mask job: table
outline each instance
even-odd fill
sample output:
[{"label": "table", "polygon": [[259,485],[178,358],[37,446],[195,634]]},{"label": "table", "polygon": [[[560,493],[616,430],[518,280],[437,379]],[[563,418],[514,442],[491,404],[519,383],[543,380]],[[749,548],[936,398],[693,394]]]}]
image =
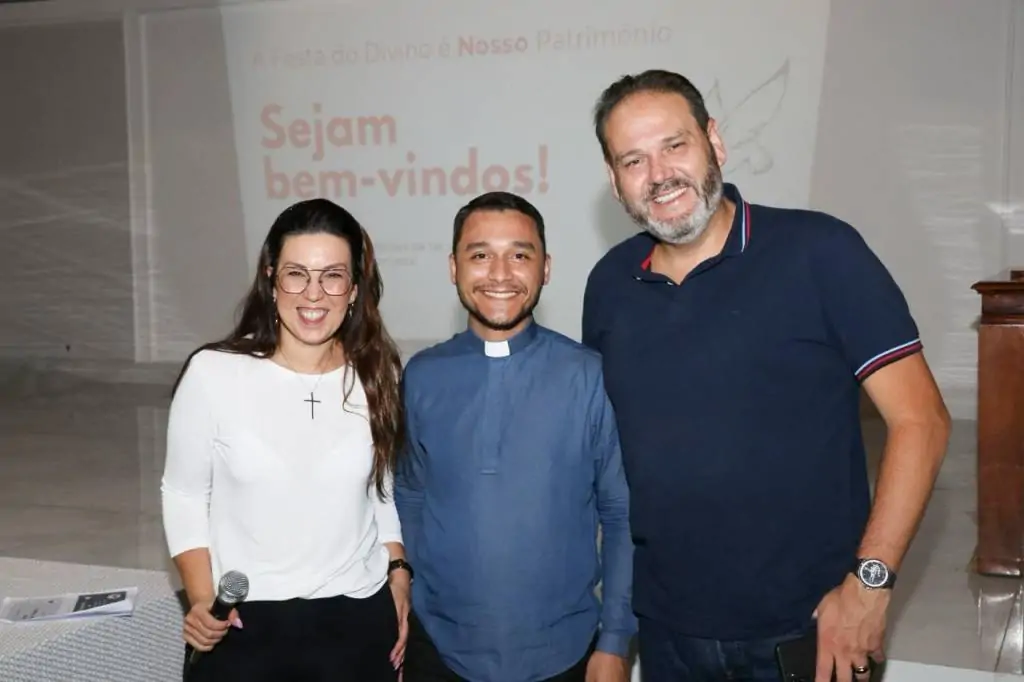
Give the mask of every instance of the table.
[{"label": "table", "polygon": [[68,592],[97,591],[135,586],[139,590],[134,615],[126,617],[93,617],[72,621],[9,624],[0,622],[0,679],[4,682],[181,682],[184,648],[181,632],[183,614],[181,604],[167,573],[161,572],[0,557],[0,596],[43,596]]}]

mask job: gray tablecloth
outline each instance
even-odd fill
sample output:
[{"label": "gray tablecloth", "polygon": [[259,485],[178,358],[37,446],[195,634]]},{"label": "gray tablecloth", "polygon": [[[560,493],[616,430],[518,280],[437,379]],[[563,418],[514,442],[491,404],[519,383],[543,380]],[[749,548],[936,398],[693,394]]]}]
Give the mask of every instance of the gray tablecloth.
[{"label": "gray tablecloth", "polygon": [[94,617],[82,620],[41,623],[0,623],[0,682],[181,682],[183,654],[181,607],[167,573],[20,559],[0,558],[0,596],[43,596],[68,592],[97,591],[136,586],[139,591],[134,615],[124,617]]}]

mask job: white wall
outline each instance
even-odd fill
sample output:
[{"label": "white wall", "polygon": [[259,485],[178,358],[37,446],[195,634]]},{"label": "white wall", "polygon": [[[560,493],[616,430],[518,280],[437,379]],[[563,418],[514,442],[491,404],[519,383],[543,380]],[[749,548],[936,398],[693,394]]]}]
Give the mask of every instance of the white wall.
[{"label": "white wall", "polygon": [[1008,84],[1010,105],[1006,109],[1006,125],[1008,137],[1001,162],[1005,170],[1004,186],[1001,200],[993,203],[993,209],[1002,217],[1006,239],[1004,265],[1024,268],[1024,2],[1017,0],[1013,6],[1013,20],[1008,22],[1009,38],[1013,48]]},{"label": "white wall", "polygon": [[58,23],[42,26],[0,27],[0,102],[0,236],[3,240],[3,264],[0,268],[0,308],[5,314],[0,330],[0,358],[132,359],[134,355],[132,269],[128,204],[128,163],[125,108],[124,53],[121,22],[116,18],[82,23]]},{"label": "white wall", "polygon": [[173,12],[162,19],[163,32],[148,31],[147,15],[126,21],[128,76],[128,106],[133,167],[132,180],[133,266],[136,288],[135,357],[140,362],[178,362],[199,344],[228,333],[237,304],[247,286],[251,266],[242,242],[235,236],[243,233],[243,214],[239,195],[238,172],[222,30],[216,13]]},{"label": "white wall", "polygon": [[105,368],[139,360],[137,335],[148,335],[148,321],[137,331],[140,287],[136,286],[137,258],[133,256],[131,170],[140,171],[131,159],[126,72],[135,65],[126,56],[126,40],[135,37],[123,28],[130,13],[171,6],[214,6],[217,0],[55,0],[47,2],[0,5],[0,102],[0,234],[3,238],[4,267],[0,269],[0,307],[6,314],[0,329],[0,361],[59,361],[66,366],[98,364]]}]

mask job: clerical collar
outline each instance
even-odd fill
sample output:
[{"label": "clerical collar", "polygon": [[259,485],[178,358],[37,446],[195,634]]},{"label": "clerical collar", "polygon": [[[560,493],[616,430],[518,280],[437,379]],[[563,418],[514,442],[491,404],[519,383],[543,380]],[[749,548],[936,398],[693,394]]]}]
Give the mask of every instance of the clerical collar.
[{"label": "clerical collar", "polygon": [[487,341],[478,336],[472,329],[467,329],[463,334],[464,342],[475,350],[488,357],[498,358],[505,357],[516,353],[527,347],[538,336],[538,325],[532,321],[528,326],[509,339],[501,341]]}]

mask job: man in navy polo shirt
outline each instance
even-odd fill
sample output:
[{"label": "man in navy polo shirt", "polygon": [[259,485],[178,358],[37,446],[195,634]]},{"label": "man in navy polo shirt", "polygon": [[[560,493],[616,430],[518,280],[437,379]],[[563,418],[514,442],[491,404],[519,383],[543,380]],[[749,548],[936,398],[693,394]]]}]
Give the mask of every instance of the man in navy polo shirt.
[{"label": "man in navy polo shirt", "polygon": [[[597,263],[587,280],[583,313],[583,341],[602,353],[607,388],[616,412],[631,497],[631,522],[635,548],[634,607],[640,619],[639,656],[645,682],[780,679],[774,656],[777,643],[818,631],[818,682],[829,682],[834,666],[838,682],[867,679],[870,659],[881,659],[890,589],[929,497],[948,442],[949,416],[923,355],[917,329],[902,293],[886,269],[854,228],[824,213],[749,204],[721,174],[727,151],[697,89],[683,75],[650,70],[613,83],[598,99],[594,121],[615,196],[643,231],[616,246]],[[889,426],[876,496],[872,505],[859,420],[859,399],[862,386]]]}]

